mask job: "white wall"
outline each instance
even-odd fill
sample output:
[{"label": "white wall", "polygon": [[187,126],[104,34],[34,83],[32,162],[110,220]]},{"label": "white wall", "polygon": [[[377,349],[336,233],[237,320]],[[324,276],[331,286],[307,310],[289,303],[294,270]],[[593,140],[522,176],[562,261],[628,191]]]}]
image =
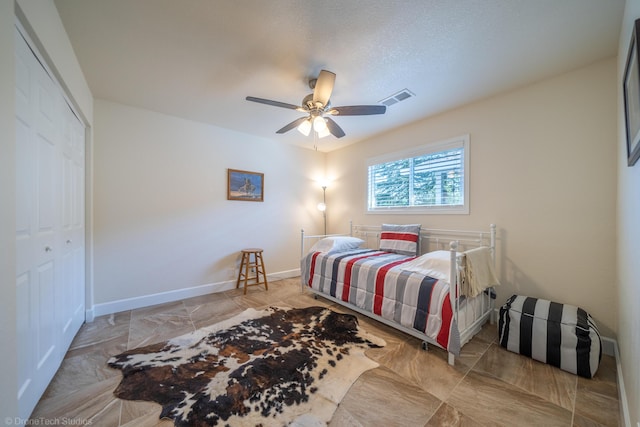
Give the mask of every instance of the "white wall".
[{"label": "white wall", "polygon": [[[352,218],[355,223],[378,224],[383,222],[420,223],[425,227],[481,229],[495,222],[498,227],[498,268],[502,285],[497,291],[499,305],[512,294],[518,293],[581,306],[593,315],[605,335],[614,336],[617,329],[617,308],[615,276],[616,126],[616,62],[614,58],[454,110],[328,154],[328,176],[335,180],[328,196],[331,209],[330,228],[335,232]],[[463,135],[470,134],[470,215],[387,215],[365,214],[366,180],[365,158],[372,156]]]},{"label": "white wall", "polygon": [[[0,330],[0,339],[5,349],[16,349],[16,307],[15,230],[16,219],[15,190],[15,145],[16,141],[15,120],[15,103],[14,10],[13,1],[0,1],[0,201],[0,261]],[[14,418],[17,414],[17,353],[6,350],[0,368],[0,416]]]},{"label": "white wall", "polygon": [[[139,302],[113,304],[119,301],[166,292],[176,292],[186,288],[236,281],[239,250],[248,247],[263,247],[267,274],[284,273],[299,269],[299,234],[301,226],[319,233],[322,218],[314,206],[321,200],[321,189],[313,182],[324,173],[324,154],[203,124],[98,99],[95,103],[94,208],[94,279],[96,314]],[[265,202],[227,201],[227,168],[260,172],[265,174]]]},{"label": "white wall", "polygon": [[633,167],[627,167],[626,141],[622,87],[623,75],[634,21],[640,17],[640,0],[627,0],[620,37],[618,55],[618,82],[617,86],[618,100],[617,106],[618,116],[618,216],[617,220],[618,232],[618,308],[618,342],[622,364],[623,378],[628,403],[631,426],[636,426],[640,421],[640,365],[638,361],[640,353],[640,311],[638,307],[640,300],[640,264],[638,260],[640,251],[640,162]]}]

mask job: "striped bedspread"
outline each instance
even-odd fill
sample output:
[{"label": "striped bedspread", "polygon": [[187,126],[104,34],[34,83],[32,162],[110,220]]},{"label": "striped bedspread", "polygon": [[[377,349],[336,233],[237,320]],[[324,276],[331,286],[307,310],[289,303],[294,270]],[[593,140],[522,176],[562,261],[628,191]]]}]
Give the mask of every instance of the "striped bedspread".
[{"label": "striped bedspread", "polygon": [[357,249],[345,251],[324,253],[312,251],[301,260],[301,279],[304,285],[408,328],[417,330],[448,351],[458,355],[460,350],[460,339],[449,295],[449,284],[442,280],[438,280],[419,273],[403,270],[401,265],[415,258],[403,255],[370,249]]}]

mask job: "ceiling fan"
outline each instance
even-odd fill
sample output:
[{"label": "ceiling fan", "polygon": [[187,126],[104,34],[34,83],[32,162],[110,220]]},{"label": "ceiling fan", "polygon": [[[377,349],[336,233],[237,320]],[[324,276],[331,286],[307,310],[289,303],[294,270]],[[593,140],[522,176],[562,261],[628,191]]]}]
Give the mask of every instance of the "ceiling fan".
[{"label": "ceiling fan", "polygon": [[278,130],[276,133],[283,134],[294,128],[296,128],[307,137],[312,129],[316,132],[320,138],[332,134],[338,139],[346,135],[342,129],[330,116],[345,116],[368,115],[384,114],[387,106],[381,105],[363,105],[334,107],[330,106],[330,98],[333,90],[336,74],[326,70],[321,70],[317,79],[310,79],[309,85],[313,92],[304,98],[301,106],[251,96],[247,96],[245,100],[299,111],[308,115],[297,119]]}]

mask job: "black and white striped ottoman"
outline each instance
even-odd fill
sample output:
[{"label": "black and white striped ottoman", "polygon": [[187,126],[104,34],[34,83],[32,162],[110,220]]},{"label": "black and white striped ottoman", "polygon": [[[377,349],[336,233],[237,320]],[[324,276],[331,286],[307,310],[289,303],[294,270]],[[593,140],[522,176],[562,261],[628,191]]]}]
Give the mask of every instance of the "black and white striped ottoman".
[{"label": "black and white striped ottoman", "polygon": [[525,296],[514,295],[500,308],[499,319],[499,338],[501,346],[511,351],[560,368],[583,377],[592,378],[597,371],[602,353],[600,336],[593,318],[584,310],[578,307]]}]

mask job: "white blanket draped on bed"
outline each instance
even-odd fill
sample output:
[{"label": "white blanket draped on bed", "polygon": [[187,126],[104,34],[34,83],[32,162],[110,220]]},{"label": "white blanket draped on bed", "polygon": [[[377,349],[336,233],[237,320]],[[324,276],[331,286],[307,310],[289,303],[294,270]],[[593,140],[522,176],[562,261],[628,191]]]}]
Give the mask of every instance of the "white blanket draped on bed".
[{"label": "white blanket draped on bed", "polygon": [[499,285],[500,284],[494,272],[490,248],[486,247],[480,247],[465,252],[466,260],[466,272],[462,287],[462,293],[470,297],[474,297],[482,293],[486,288]]}]

